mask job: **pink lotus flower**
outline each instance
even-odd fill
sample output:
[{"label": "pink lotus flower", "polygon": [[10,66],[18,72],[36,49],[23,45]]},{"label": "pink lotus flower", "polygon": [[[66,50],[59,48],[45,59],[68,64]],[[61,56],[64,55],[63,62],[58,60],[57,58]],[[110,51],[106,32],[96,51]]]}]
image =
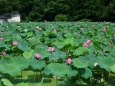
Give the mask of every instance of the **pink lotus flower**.
[{"label": "pink lotus flower", "polygon": [[7,55],[6,52],[3,52],[2,55],[5,56]]},{"label": "pink lotus flower", "polygon": [[102,29],[103,32],[106,32],[106,28],[105,25]]},{"label": "pink lotus flower", "polygon": [[88,39],[86,42],[88,44],[90,44],[91,40]]},{"label": "pink lotus flower", "polygon": [[41,55],[36,53],[34,56],[34,57],[38,59],[39,58],[41,58]]},{"label": "pink lotus flower", "polygon": [[41,31],[43,29],[38,26],[36,27],[38,31]]},{"label": "pink lotus flower", "polygon": [[80,28],[81,32],[84,28]]},{"label": "pink lotus flower", "polygon": [[13,46],[17,46],[18,44],[18,42],[14,41],[12,43]]},{"label": "pink lotus flower", "polygon": [[1,37],[0,40],[1,41],[5,39]]},{"label": "pink lotus flower", "polygon": [[109,42],[109,45],[112,45],[113,41],[111,39]]},{"label": "pink lotus flower", "polygon": [[71,58],[67,58],[66,62],[67,64],[71,64],[72,63],[72,59]]},{"label": "pink lotus flower", "polygon": [[57,31],[54,27],[53,32],[57,32]]},{"label": "pink lotus flower", "polygon": [[4,34],[4,32],[0,32],[2,34]]},{"label": "pink lotus flower", "polygon": [[84,47],[88,47],[89,45],[86,43],[83,44]]},{"label": "pink lotus flower", "polygon": [[48,51],[51,52],[52,52],[56,49],[53,47],[48,47]]},{"label": "pink lotus flower", "polygon": [[43,28],[38,28],[38,31],[41,31],[42,29]]}]

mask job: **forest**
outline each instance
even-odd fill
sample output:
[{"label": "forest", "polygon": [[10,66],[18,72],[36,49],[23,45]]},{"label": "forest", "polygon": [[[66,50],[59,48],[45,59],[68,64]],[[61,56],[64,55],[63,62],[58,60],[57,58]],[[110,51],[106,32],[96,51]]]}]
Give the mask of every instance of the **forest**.
[{"label": "forest", "polygon": [[10,13],[14,11],[16,11],[20,13],[21,15],[21,20],[24,21],[35,21],[33,22],[46,21],[44,20],[49,21],[104,21],[115,22],[115,0],[0,0],[0,15],[1,15],[5,13]]}]

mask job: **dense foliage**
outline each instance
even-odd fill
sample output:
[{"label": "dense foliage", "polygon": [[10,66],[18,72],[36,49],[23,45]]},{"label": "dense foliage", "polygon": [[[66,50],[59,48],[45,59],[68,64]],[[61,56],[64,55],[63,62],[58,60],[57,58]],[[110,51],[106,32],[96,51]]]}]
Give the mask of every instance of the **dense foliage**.
[{"label": "dense foliage", "polygon": [[[53,20],[60,21],[75,21],[82,20],[97,21],[114,21],[115,23],[115,0],[0,0],[0,14],[2,14],[7,12],[18,11],[21,13],[22,19],[22,20],[27,21],[45,21],[43,20],[51,21],[55,21]],[[58,18],[60,19],[57,19]]]},{"label": "dense foliage", "polygon": [[[0,24],[0,71],[1,85],[9,86],[13,86],[11,82],[10,83],[11,78],[6,77],[6,75],[10,77],[14,80],[18,78],[18,77],[22,77],[22,71],[32,70],[32,71],[36,72],[40,72],[40,77],[37,76],[37,80],[41,80],[41,82],[37,84],[43,84],[45,79],[47,78],[49,79],[53,77],[59,81],[56,81],[56,85],[60,84],[65,84],[64,86],[68,85],[72,86],[81,85],[89,85],[93,86],[95,82],[95,86],[100,85],[98,86],[103,85],[101,86],[108,85],[112,85],[108,80],[108,79],[111,75],[115,73],[115,33],[115,25],[114,23],[104,22],[106,23],[102,23],[94,22],[96,23],[88,22],[72,22],[74,23],[55,22],[47,23],[49,22],[45,22],[43,23],[6,23]],[[22,85],[25,83],[20,83],[20,85],[15,85],[18,86],[28,86],[26,85]]]}]

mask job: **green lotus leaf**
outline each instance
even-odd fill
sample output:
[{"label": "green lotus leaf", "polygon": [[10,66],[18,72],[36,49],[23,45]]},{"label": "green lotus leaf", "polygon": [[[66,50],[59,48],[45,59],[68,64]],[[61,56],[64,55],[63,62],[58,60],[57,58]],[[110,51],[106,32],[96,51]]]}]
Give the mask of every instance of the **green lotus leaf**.
[{"label": "green lotus leaf", "polygon": [[26,83],[23,82],[16,84],[16,86],[29,86],[29,83]]},{"label": "green lotus leaf", "polygon": [[74,41],[74,38],[73,37],[71,38],[66,38],[64,41],[65,44],[69,44],[73,45]]},{"label": "green lotus leaf", "polygon": [[64,35],[64,36],[69,38],[73,37],[73,34],[67,31]]},{"label": "green lotus leaf", "polygon": [[2,64],[9,63],[10,64],[14,61],[12,59],[2,58],[2,60],[0,60],[0,65]]},{"label": "green lotus leaf", "polygon": [[33,54],[33,50],[27,50],[29,51],[24,51],[23,55],[24,57],[30,59],[28,58],[32,58]]},{"label": "green lotus leaf", "polygon": [[33,86],[41,86],[41,83],[34,83]]},{"label": "green lotus leaf", "polygon": [[0,80],[0,86],[3,86],[1,82]]},{"label": "green lotus leaf", "polygon": [[115,48],[111,50],[110,54],[115,58]]},{"label": "green lotus leaf", "polygon": [[32,63],[30,64],[33,69],[37,69],[40,70],[44,68],[45,66],[45,61],[40,61],[36,59],[34,59],[30,62]]},{"label": "green lotus leaf", "polygon": [[79,46],[80,42],[80,39],[74,39],[73,44],[71,45],[75,46]]},{"label": "green lotus leaf", "polygon": [[36,34],[36,38],[39,38],[37,39],[41,38],[42,34],[43,36],[43,32],[41,31],[34,33]]},{"label": "green lotus leaf", "polygon": [[85,68],[85,73],[83,74],[82,75],[83,78],[87,79],[91,77],[92,77],[93,74],[92,73],[91,69],[87,68]]},{"label": "green lotus leaf", "polygon": [[8,86],[13,86],[13,85],[8,79],[4,78],[2,78],[1,81],[3,84],[3,85]]},{"label": "green lotus leaf", "polygon": [[34,36],[34,37],[29,38],[28,41],[33,45],[37,44],[41,41],[38,39]]},{"label": "green lotus leaf", "polygon": [[28,68],[28,67],[30,64],[30,63],[29,59],[22,57],[17,57],[13,59],[13,63],[14,63],[19,66],[20,66],[21,70]]},{"label": "green lotus leaf", "polygon": [[110,70],[114,73],[115,73],[115,63],[114,65],[110,66]]},{"label": "green lotus leaf", "polygon": [[58,48],[60,49],[64,47],[65,45],[65,43],[64,42],[56,41],[52,43],[54,44],[52,45],[54,45]]},{"label": "green lotus leaf", "polygon": [[115,59],[111,58],[113,57],[108,57],[98,56],[98,61],[97,61],[100,67],[106,69],[104,70],[110,71],[110,66],[112,66],[114,64],[115,60]]},{"label": "green lotus leaf", "polygon": [[6,42],[7,41],[11,41],[12,40],[12,36],[10,35],[5,35],[3,36]]},{"label": "green lotus leaf", "polygon": [[53,60],[64,59],[66,58],[66,53],[62,51],[57,50],[56,52],[53,52],[50,56]]},{"label": "green lotus leaf", "polygon": [[33,32],[27,32],[26,36],[27,34],[27,37],[29,37],[33,35]]},{"label": "green lotus leaf", "polygon": [[23,51],[26,51],[30,49],[28,46],[28,43],[24,41],[22,42],[21,40],[18,44],[18,48]]},{"label": "green lotus leaf", "polygon": [[67,77],[71,78],[72,77],[77,75],[78,73],[78,71],[76,70],[74,70],[69,67],[69,70],[67,72]]},{"label": "green lotus leaf", "polygon": [[83,62],[83,61],[77,58],[73,59],[73,64],[72,65],[77,68],[84,68],[88,67],[88,63],[87,62]]},{"label": "green lotus leaf", "polygon": [[6,73],[12,76],[17,76],[21,75],[21,70],[20,66],[14,63],[9,64],[7,63],[5,64],[1,64],[0,66],[0,70],[2,73]]},{"label": "green lotus leaf", "polygon": [[73,51],[73,54],[77,56],[82,55],[89,50],[87,49],[89,48],[82,47],[81,47],[77,48],[77,49]]},{"label": "green lotus leaf", "polygon": [[48,48],[49,47],[43,44],[38,44],[40,45],[35,45],[37,46],[33,49],[37,52],[44,51],[47,51]]},{"label": "green lotus leaf", "polygon": [[44,73],[47,75],[51,74],[56,76],[63,77],[68,73],[69,67],[65,64],[53,63],[48,64],[45,68]]},{"label": "green lotus leaf", "polygon": [[52,54],[51,53],[43,51],[39,53],[43,56],[42,57],[41,59],[43,59],[48,57]]},{"label": "green lotus leaf", "polygon": [[86,62],[90,68],[94,68],[94,63],[97,62],[97,59],[95,54],[90,53],[89,55],[83,56],[79,56],[78,59],[79,59],[83,62]]},{"label": "green lotus leaf", "polygon": [[20,35],[16,33],[14,35],[13,33],[12,39],[13,37],[13,41],[23,41]]},{"label": "green lotus leaf", "polygon": [[0,47],[4,47],[3,46],[5,43],[5,41],[1,41],[0,43]]}]

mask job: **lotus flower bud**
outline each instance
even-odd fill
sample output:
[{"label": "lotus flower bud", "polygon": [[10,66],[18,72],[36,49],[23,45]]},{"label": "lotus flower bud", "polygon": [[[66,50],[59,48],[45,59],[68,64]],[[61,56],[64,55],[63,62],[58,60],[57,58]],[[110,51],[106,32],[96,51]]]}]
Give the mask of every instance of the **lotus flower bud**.
[{"label": "lotus flower bud", "polygon": [[39,54],[35,54],[34,57],[38,59],[39,58],[41,58],[41,55]]},{"label": "lotus flower bud", "polygon": [[3,52],[2,55],[5,56],[7,55],[6,52]]},{"label": "lotus flower bud", "polygon": [[13,46],[17,46],[18,44],[18,42],[13,41],[12,44]]},{"label": "lotus flower bud", "polygon": [[51,52],[52,52],[56,49],[53,47],[48,47],[48,51]]},{"label": "lotus flower bud", "polygon": [[88,39],[86,42],[88,44],[90,44],[91,40]]},{"label": "lotus flower bud", "polygon": [[72,59],[70,58],[69,57],[66,61],[67,64],[71,64],[72,63]]},{"label": "lotus flower bud", "polygon": [[5,39],[1,37],[0,40],[1,41]]},{"label": "lotus flower bud", "polygon": [[83,44],[84,47],[88,47],[89,45],[86,43]]}]

